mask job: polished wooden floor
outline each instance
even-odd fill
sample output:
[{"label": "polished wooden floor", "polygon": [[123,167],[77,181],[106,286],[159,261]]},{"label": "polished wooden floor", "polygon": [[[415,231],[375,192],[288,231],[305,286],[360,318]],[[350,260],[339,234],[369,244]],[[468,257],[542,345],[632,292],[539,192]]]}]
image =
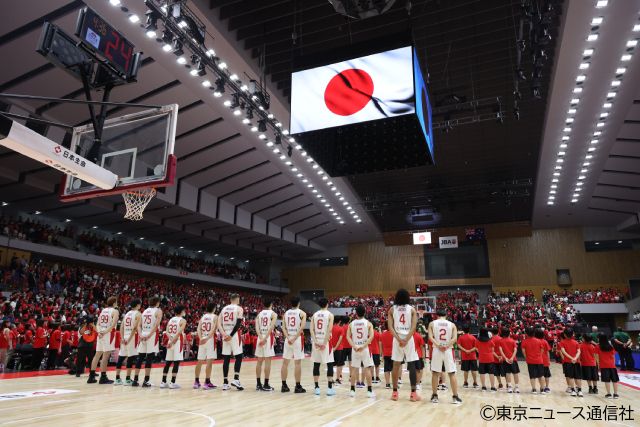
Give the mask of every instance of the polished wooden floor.
[{"label": "polished wooden floor", "polygon": [[[368,427],[373,426],[485,426],[516,425],[557,426],[566,425],[603,426],[607,424],[627,426],[640,426],[640,391],[620,385],[620,400],[605,400],[603,385],[599,396],[571,397],[564,392],[566,387],[560,365],[553,365],[552,391],[551,395],[531,395],[526,384],[519,395],[504,393],[482,393],[478,390],[461,389],[460,395],[464,402],[461,406],[452,405],[450,392],[440,392],[440,404],[429,403],[430,377],[423,381],[423,402],[409,403],[409,390],[406,384],[400,388],[400,401],[393,402],[383,384],[373,385],[378,397],[371,399],[367,398],[365,390],[358,388],[356,398],[349,397],[347,385],[337,387],[337,396],[326,397],[326,380],[321,382],[322,396],[314,396],[310,360],[303,361],[303,385],[307,390],[306,395],[284,394],[279,393],[281,360],[274,360],[272,382],[277,391],[273,393],[255,392],[255,362],[243,363],[241,378],[246,391],[205,391],[192,389],[194,366],[182,366],[177,381],[183,388],[179,390],[145,389],[86,384],[86,376],[81,379],[66,375],[10,379],[0,379],[0,394],[47,389],[76,390],[72,393],[15,400],[0,400],[0,425],[41,426],[187,426],[346,426]],[[636,420],[599,421],[571,420],[582,406],[585,417],[590,410],[588,406],[631,405]],[[480,411],[485,405],[514,407],[541,408],[537,410],[528,409],[528,416],[548,417],[552,409],[555,419],[533,419],[518,421],[484,421]],[[221,364],[214,365],[214,382],[219,385],[221,381]],[[153,369],[152,380],[156,385],[160,383],[161,369]],[[557,414],[558,411],[571,411],[571,414]],[[293,386],[291,366],[289,385]]]}]

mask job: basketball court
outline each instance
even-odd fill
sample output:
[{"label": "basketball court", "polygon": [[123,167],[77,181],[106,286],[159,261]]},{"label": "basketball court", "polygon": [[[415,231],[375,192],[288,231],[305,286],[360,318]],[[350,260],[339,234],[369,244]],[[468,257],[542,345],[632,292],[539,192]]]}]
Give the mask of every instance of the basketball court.
[{"label": "basketball court", "polygon": [[[75,331],[102,313],[109,296],[119,304],[121,320],[134,300],[161,299],[164,316],[149,334],[162,334],[165,321],[184,312],[189,325],[175,340],[200,333],[198,317],[210,302],[218,310],[241,293],[245,317],[218,322],[209,338],[254,340],[263,297],[274,299],[279,320],[270,327],[271,345],[290,326],[308,337],[312,322],[287,325],[282,316],[291,297],[298,297],[309,318],[324,303],[348,325],[355,312],[383,326],[400,288],[412,292],[393,333],[424,334],[438,307],[458,326],[517,340],[540,333],[556,352],[565,338],[597,339],[593,354],[639,355],[640,298],[640,0],[24,0],[6,3],[0,15],[0,222],[1,350],[13,349],[35,365],[4,362],[0,376],[0,426],[432,426],[640,426],[640,376],[627,359],[621,360],[619,398],[606,398],[603,383],[598,394],[570,397],[561,364],[551,362],[550,394],[531,393],[525,360],[520,360],[520,394],[465,388],[457,361],[460,404],[454,404],[450,390],[438,392],[440,403],[431,403],[431,371],[424,369],[419,402],[409,402],[409,371],[405,370],[397,402],[383,383],[373,385],[374,398],[362,386],[350,397],[347,368],[335,396],[328,396],[325,374],[320,375],[321,395],[315,396],[309,354],[302,363],[303,394],[280,393],[281,355],[272,360],[271,392],[255,390],[255,359],[245,359],[238,377],[246,389],[222,391],[222,362],[214,363],[213,390],[192,390],[195,360],[181,364],[176,389],[161,389],[162,364],[153,365],[150,389],[89,383],[62,370],[43,369],[63,350],[62,331]],[[456,344],[449,321],[438,340],[444,352]],[[108,311],[105,333],[114,338],[118,320]],[[412,368],[406,341],[398,345]],[[291,366],[287,384],[295,384]]]}]

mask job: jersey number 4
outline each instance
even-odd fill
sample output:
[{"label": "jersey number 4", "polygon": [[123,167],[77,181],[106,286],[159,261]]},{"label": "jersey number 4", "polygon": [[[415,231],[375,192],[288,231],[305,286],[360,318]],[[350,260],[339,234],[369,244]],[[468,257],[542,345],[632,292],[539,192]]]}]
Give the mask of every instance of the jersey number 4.
[{"label": "jersey number 4", "polygon": [[403,324],[403,325],[406,324],[406,320],[404,312],[403,314],[401,314],[399,318],[399,322]]}]

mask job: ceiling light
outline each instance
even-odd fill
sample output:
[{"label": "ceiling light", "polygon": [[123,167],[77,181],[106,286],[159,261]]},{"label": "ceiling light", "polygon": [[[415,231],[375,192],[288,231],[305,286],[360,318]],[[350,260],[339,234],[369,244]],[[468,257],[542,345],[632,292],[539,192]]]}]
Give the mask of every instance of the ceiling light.
[{"label": "ceiling light", "polygon": [[557,185],[553,184],[553,186],[552,184],[550,188],[555,189],[557,189]]},{"label": "ceiling light", "polygon": [[555,196],[551,195],[547,198],[550,200],[554,200],[555,198]]},{"label": "ceiling light", "polygon": [[587,161],[583,162],[583,166],[586,167],[590,165],[590,162],[585,162]]},{"label": "ceiling light", "polygon": [[554,169],[557,170],[561,170],[562,168],[562,166],[558,165],[556,165]]},{"label": "ceiling light", "polygon": [[344,200],[344,197],[339,197],[339,200],[342,201]]},{"label": "ceiling light", "polygon": [[627,40],[626,46],[627,48],[631,48],[636,46],[638,42],[636,41],[638,40],[629,40],[628,42]]},{"label": "ceiling light", "polygon": [[236,74],[231,74],[229,77],[230,80],[237,81],[238,79],[238,75]]},{"label": "ceiling light", "polygon": [[604,127],[605,123],[604,122],[601,122],[597,123],[596,127],[601,128],[599,127]]},{"label": "ceiling light", "polygon": [[587,41],[594,41],[598,39],[598,34],[591,34],[587,37]]},{"label": "ceiling light", "polygon": [[625,54],[621,56],[621,61],[625,62],[630,61],[632,56],[629,54]]},{"label": "ceiling light", "polygon": [[553,178],[552,181],[554,183],[558,183],[559,181],[559,179],[557,178]]},{"label": "ceiling light", "polygon": [[165,245],[165,242],[160,242],[160,245]]},{"label": "ceiling light", "polygon": [[560,148],[565,149],[569,146],[565,143],[561,143],[563,144],[560,144]]},{"label": "ceiling light", "polygon": [[274,148],[273,151],[273,153],[277,154],[281,152],[280,151],[278,148]]},{"label": "ceiling light", "polygon": [[571,203],[577,203],[578,201],[579,200],[575,198],[571,200]]},{"label": "ceiling light", "polygon": [[582,88],[581,87],[577,87],[573,89],[573,93],[580,93],[582,92]]},{"label": "ceiling light", "polygon": [[558,177],[561,175],[559,172],[555,172],[554,171],[553,176]]},{"label": "ceiling light", "polygon": [[563,163],[564,161],[564,159],[560,158],[559,157],[556,161],[556,163]]},{"label": "ceiling light", "polygon": [[578,82],[582,82],[585,81],[586,77],[585,75],[579,75],[576,77],[576,81]]},{"label": "ceiling light", "polygon": [[187,61],[185,57],[181,56],[177,58],[176,61],[178,64],[182,65],[186,64]]},{"label": "ceiling light", "polygon": [[636,24],[636,26],[635,24],[632,31],[635,32],[640,32],[640,24]]},{"label": "ceiling light", "polygon": [[600,136],[602,132],[600,131],[595,131],[593,135],[596,136]]},{"label": "ceiling light", "polygon": [[92,226],[92,229],[97,229],[98,227],[99,226],[94,226],[96,225]]},{"label": "ceiling light", "polygon": [[282,131],[283,135],[289,135],[290,131],[289,133],[289,130],[286,129]]},{"label": "ceiling light", "polygon": [[591,22],[592,27],[593,26],[596,25],[600,25],[603,21],[603,17],[594,17]]},{"label": "ceiling light", "polygon": [[207,88],[211,86],[211,82],[208,80],[203,80],[205,81],[201,81],[203,82],[201,83],[203,87]]},{"label": "ceiling light", "polygon": [[258,131],[258,127],[254,126],[250,128],[251,132],[256,132]]},{"label": "ceiling light", "polygon": [[549,194],[551,194],[555,195],[556,193],[556,191],[555,190],[551,190],[550,192],[549,190]]},{"label": "ceiling light", "polygon": [[578,178],[578,180],[582,180],[586,179],[586,176],[584,175],[579,175]]},{"label": "ceiling light", "polygon": [[236,257],[232,257],[228,259],[233,260],[236,259],[234,258]]},{"label": "ceiling light", "polygon": [[563,136],[562,137],[562,141],[568,141],[570,139],[569,136],[565,136],[567,135]]},{"label": "ceiling light", "polygon": [[600,114],[600,118],[606,118],[609,114],[608,112],[604,112]]},{"label": "ceiling light", "polygon": [[317,189],[313,189],[312,192],[312,193],[316,194],[314,193],[317,193]]},{"label": "ceiling light", "polygon": [[250,124],[251,120],[250,122],[250,119],[249,119],[245,117],[245,118],[242,119],[242,123],[245,124]]},{"label": "ceiling light", "polygon": [[144,237],[140,237],[139,240],[144,240],[145,238]]},{"label": "ceiling light", "polygon": [[584,168],[579,172],[583,173],[587,173],[588,171],[588,169]]},{"label": "ceiling light", "polygon": [[115,234],[119,235],[122,235],[123,233],[120,231]]},{"label": "ceiling light", "polygon": [[583,56],[591,56],[593,54],[594,50],[594,49],[589,48],[591,49],[585,49],[583,52]]},{"label": "ceiling light", "polygon": [[307,183],[308,181],[306,178],[302,180],[303,183]]},{"label": "ceiling light", "polygon": [[568,110],[568,114],[576,114],[577,110],[575,108],[571,108]]},{"label": "ceiling light", "polygon": [[140,20],[139,16],[135,14],[131,14],[129,17],[129,21],[134,24],[139,22]]},{"label": "ceiling light", "polygon": [[567,153],[564,151],[559,151],[558,154],[558,156],[563,156]]},{"label": "ceiling light", "polygon": [[316,194],[316,197],[320,199],[323,197],[321,194]]},{"label": "ceiling light", "polygon": [[311,184],[307,184],[308,189],[309,188],[312,188],[314,186]]},{"label": "ceiling light", "polygon": [[312,168],[315,169],[319,168],[318,167],[318,165],[317,164],[313,164]]},{"label": "ceiling light", "polygon": [[577,98],[572,98],[570,102],[570,104],[575,105],[579,103],[579,99]]},{"label": "ceiling light", "polygon": [[244,84],[239,88],[243,91],[248,91],[249,89],[247,85],[245,84]]},{"label": "ceiling light", "polygon": [[578,182],[576,185],[580,187],[581,186],[585,183],[581,182]]},{"label": "ceiling light", "polygon": [[590,147],[589,149],[588,147],[588,152],[593,152],[597,149],[594,147]]},{"label": "ceiling light", "polygon": [[288,157],[287,156],[286,157],[283,153],[279,158],[281,159],[279,160],[284,160]]},{"label": "ceiling light", "polygon": [[184,247],[182,246],[180,246],[179,249],[184,249]]},{"label": "ceiling light", "polygon": [[608,109],[612,107],[612,104],[610,103],[604,103],[603,106],[603,108]]},{"label": "ceiling light", "polygon": [[579,65],[579,69],[581,70],[584,70],[589,68],[589,63],[582,63]]},{"label": "ceiling light", "polygon": [[224,106],[229,107],[233,104],[232,103],[231,101],[227,99],[227,101],[226,99],[223,103]]},{"label": "ceiling light", "polygon": [[64,222],[68,223],[72,221],[71,219],[67,218],[67,220],[66,218]]},{"label": "ceiling light", "polygon": [[341,220],[338,222],[341,224],[345,224],[345,221]]},{"label": "ceiling light", "polygon": [[564,121],[568,124],[573,123],[574,119],[569,117],[570,118],[568,118]]},{"label": "ceiling light", "polygon": [[263,140],[266,139],[266,135],[262,134],[260,134],[259,137],[259,139]]},{"label": "ceiling light", "polygon": [[624,67],[620,67],[616,69],[616,73],[617,75],[624,74],[626,72],[626,68]]},{"label": "ceiling light", "polygon": [[596,8],[603,8],[607,6],[608,2],[608,0],[598,0],[596,4]]},{"label": "ceiling light", "polygon": [[593,158],[593,157],[594,156],[589,154],[585,156],[585,159],[589,160]]},{"label": "ceiling light", "polygon": [[553,205],[554,204],[553,201],[549,201],[548,200],[547,205]]},{"label": "ceiling light", "polygon": [[299,173],[296,175],[296,176],[300,178],[301,177],[303,177],[303,174]]},{"label": "ceiling light", "polygon": [[226,62],[222,62],[218,64],[218,68],[222,70],[223,70],[227,68],[227,66]]}]

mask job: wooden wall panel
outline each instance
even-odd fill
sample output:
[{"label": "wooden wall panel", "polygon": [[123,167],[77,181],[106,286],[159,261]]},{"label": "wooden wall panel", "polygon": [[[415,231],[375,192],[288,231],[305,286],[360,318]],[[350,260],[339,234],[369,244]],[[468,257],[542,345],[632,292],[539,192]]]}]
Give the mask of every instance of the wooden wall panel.
[{"label": "wooden wall panel", "polygon": [[564,229],[535,230],[530,237],[492,238],[488,240],[488,246],[491,278],[425,280],[423,250],[421,246],[385,246],[384,242],[370,242],[349,245],[349,266],[339,267],[290,268],[283,271],[282,275],[294,293],[302,289],[324,289],[327,295],[390,294],[400,287],[412,289],[419,283],[436,285],[492,284],[497,291],[515,288],[532,289],[536,295],[540,295],[543,288],[559,289],[556,285],[556,268],[570,268],[573,284],[569,289],[586,289],[600,287],[626,287],[629,279],[640,278],[640,251],[585,252],[581,228],[566,228]]}]

